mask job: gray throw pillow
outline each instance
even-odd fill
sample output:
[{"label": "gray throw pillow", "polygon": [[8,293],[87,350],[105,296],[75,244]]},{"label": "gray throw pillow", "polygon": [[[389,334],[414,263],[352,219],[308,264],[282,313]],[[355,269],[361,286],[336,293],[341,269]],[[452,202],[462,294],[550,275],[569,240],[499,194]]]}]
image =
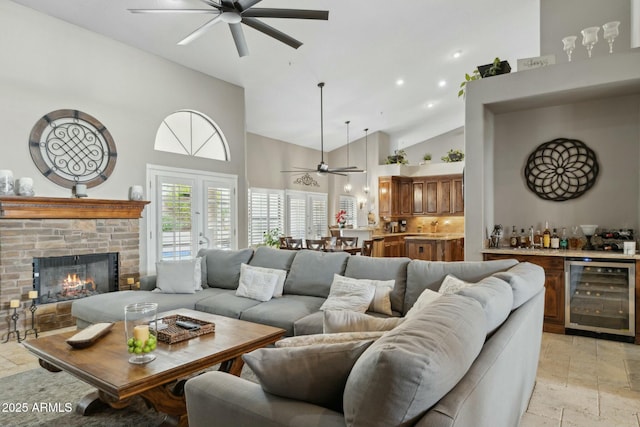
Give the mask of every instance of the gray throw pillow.
[{"label": "gray throw pillow", "polygon": [[157,275],[155,291],[165,293],[188,293],[193,294],[197,290],[202,290],[201,281],[202,283],[201,266],[202,261],[199,257],[194,259],[175,261],[164,261],[156,263],[156,271]]},{"label": "gray throw pillow", "polygon": [[371,345],[372,340],[343,343],[310,345],[301,347],[262,348],[243,355],[242,358],[255,374],[264,391],[279,396],[311,403],[334,410],[341,411],[344,387],[353,365],[363,352]]}]

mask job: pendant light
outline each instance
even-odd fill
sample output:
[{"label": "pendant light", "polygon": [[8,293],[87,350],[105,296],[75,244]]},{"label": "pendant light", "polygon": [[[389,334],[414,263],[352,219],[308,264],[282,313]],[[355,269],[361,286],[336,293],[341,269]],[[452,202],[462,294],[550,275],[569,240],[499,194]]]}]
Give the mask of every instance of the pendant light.
[{"label": "pendant light", "polygon": [[365,130],[364,128],[365,134],[365,184],[363,188],[363,193],[368,194],[370,190],[369,186],[368,175],[368,128],[366,128]]},{"label": "pendant light", "polygon": [[[349,165],[349,143],[350,145],[349,137],[349,125],[350,121],[346,121],[345,123],[347,126],[347,136],[346,155],[347,159],[346,164]],[[347,183],[344,187],[344,192],[346,193],[350,193],[352,189],[350,182],[349,176],[347,176]]]}]

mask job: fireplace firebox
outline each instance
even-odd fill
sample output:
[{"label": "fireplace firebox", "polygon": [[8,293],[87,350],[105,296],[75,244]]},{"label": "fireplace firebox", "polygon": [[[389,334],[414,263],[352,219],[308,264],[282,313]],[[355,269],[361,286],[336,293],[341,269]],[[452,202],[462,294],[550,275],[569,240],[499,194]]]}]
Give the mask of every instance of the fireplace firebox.
[{"label": "fireplace firebox", "polygon": [[54,257],[42,257],[33,259],[33,279],[34,289],[38,291],[38,302],[42,304],[78,299],[101,293],[118,291],[118,253],[109,253],[91,254]]}]

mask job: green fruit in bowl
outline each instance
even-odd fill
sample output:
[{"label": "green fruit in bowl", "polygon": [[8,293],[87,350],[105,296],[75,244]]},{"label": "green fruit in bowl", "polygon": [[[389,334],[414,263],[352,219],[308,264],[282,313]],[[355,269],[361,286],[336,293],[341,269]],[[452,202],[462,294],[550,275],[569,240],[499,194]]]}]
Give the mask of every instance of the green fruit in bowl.
[{"label": "green fruit in bowl", "polygon": [[135,343],[135,339],[133,338],[129,338],[127,342],[128,347],[133,347]]}]

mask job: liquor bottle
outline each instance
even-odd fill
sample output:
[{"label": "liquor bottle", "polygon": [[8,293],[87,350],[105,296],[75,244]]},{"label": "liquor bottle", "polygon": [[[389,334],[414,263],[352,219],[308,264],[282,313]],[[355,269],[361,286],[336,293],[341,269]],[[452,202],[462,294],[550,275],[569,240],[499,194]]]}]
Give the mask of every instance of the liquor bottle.
[{"label": "liquor bottle", "polygon": [[535,238],[533,226],[530,226],[529,231],[529,248],[534,248],[535,246]]},{"label": "liquor bottle", "polygon": [[559,245],[560,239],[557,233],[557,229],[555,228],[553,228],[553,232],[551,237],[550,244],[551,249],[559,249]]},{"label": "liquor bottle", "polygon": [[542,247],[542,235],[539,229],[537,230],[536,231],[534,237],[534,248],[537,249],[541,249]]},{"label": "liquor bottle", "polygon": [[549,221],[545,222],[545,228],[543,234],[542,247],[545,249],[549,249],[551,244],[551,233],[548,227],[548,222]]},{"label": "liquor bottle", "polygon": [[521,228],[520,236],[519,241],[519,247],[522,248],[528,248],[529,244],[528,234],[526,233],[524,228]]},{"label": "liquor bottle", "polygon": [[566,234],[566,229],[564,226],[562,229],[562,233],[561,233],[559,245],[560,249],[564,250],[568,249],[569,244],[567,235]]},{"label": "liquor bottle", "polygon": [[516,226],[514,224],[512,227],[512,231],[510,237],[510,247],[513,248],[517,248],[519,243],[519,238],[516,230]]}]

